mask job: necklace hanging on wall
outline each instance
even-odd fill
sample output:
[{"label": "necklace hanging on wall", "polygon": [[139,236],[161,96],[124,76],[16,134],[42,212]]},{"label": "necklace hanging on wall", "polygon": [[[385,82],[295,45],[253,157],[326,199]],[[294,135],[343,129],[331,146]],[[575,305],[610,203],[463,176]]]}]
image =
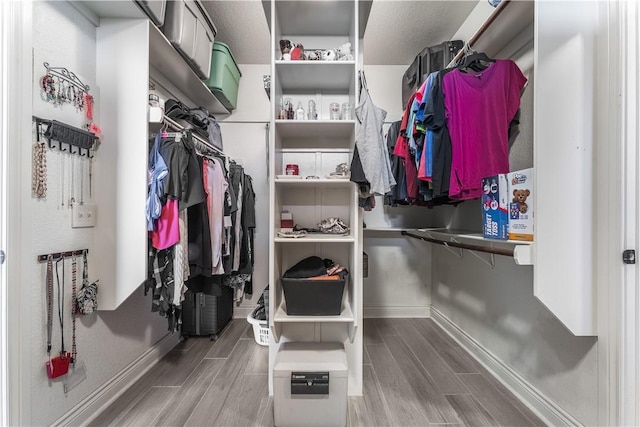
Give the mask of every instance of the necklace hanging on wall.
[{"label": "necklace hanging on wall", "polygon": [[32,183],[32,191],[35,196],[40,199],[45,198],[47,194],[47,169],[46,148],[46,144],[43,142],[36,142],[33,147]]},{"label": "necklace hanging on wall", "polygon": [[70,166],[70,197],[68,207],[71,208],[75,202],[75,156],[71,155]]},{"label": "necklace hanging on wall", "polygon": [[64,188],[65,162],[65,158],[64,153],[59,153],[60,158],[59,162],[60,168],[60,180],[61,202],[61,208],[64,208],[65,204],[64,203]]}]

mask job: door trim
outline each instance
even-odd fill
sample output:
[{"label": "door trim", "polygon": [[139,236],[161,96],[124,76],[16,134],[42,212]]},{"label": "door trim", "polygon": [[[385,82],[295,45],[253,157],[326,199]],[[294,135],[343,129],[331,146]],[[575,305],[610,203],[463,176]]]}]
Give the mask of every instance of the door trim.
[{"label": "door trim", "polygon": [[7,327],[7,348],[2,350],[6,358],[7,378],[6,425],[31,425],[31,317],[29,313],[33,308],[29,295],[31,280],[31,273],[35,267],[25,254],[29,254],[31,235],[28,225],[20,219],[24,204],[30,200],[31,169],[22,165],[31,150],[32,78],[32,0],[18,1],[1,1],[2,15],[2,41],[3,45],[2,72],[6,83],[3,89],[3,99],[5,110],[1,117],[3,121],[4,155],[7,160],[3,195],[6,208],[4,221],[8,224],[6,238],[6,263],[2,266],[6,269],[7,287],[5,319],[13,319],[12,328]]}]

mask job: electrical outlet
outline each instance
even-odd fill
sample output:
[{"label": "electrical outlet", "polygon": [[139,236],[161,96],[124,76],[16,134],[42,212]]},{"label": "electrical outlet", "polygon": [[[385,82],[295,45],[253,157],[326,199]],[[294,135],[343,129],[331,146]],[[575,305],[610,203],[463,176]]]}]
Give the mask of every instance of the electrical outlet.
[{"label": "electrical outlet", "polygon": [[96,205],[92,204],[80,204],[76,202],[72,206],[72,228],[83,228],[94,227],[96,223],[96,211],[97,213]]}]

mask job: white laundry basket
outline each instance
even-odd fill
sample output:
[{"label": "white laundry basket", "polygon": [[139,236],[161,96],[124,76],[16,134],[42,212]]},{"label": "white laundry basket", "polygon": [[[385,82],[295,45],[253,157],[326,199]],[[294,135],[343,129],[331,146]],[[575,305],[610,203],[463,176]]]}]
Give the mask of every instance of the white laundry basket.
[{"label": "white laundry basket", "polygon": [[255,341],[260,345],[265,346],[269,346],[269,329],[267,321],[256,319],[254,317],[255,310],[247,316],[247,321],[252,325],[254,334]]}]

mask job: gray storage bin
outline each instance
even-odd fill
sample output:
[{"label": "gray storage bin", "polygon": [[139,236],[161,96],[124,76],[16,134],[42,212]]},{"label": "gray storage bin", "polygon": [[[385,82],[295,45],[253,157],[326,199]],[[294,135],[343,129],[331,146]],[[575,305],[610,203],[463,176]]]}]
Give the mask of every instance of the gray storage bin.
[{"label": "gray storage bin", "polygon": [[136,4],[143,10],[154,24],[159,27],[163,25],[165,17],[166,7],[166,0],[136,0]]},{"label": "gray storage bin", "polygon": [[200,0],[169,0],[167,4],[165,20],[162,30],[166,37],[185,58],[199,77],[203,79],[208,79],[210,74],[211,62],[214,39],[217,32],[213,23]]}]

